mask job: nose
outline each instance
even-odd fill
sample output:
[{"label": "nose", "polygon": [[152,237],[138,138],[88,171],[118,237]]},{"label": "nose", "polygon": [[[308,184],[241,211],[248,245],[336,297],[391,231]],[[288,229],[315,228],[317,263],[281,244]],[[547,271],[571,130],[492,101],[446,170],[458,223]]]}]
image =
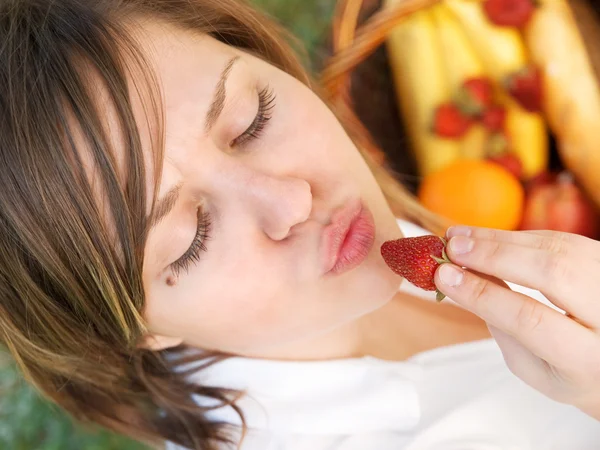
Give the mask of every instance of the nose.
[{"label": "nose", "polygon": [[294,226],[304,222],[309,218],[312,207],[312,196],[310,184],[306,181],[301,179],[287,176],[275,176],[256,173],[251,177],[242,194],[242,198],[252,210],[253,214],[258,220],[259,225],[267,236],[274,241],[280,241],[287,237]]},{"label": "nose", "polygon": [[249,217],[264,234],[274,241],[280,241],[289,236],[293,227],[306,221],[310,217],[313,206],[313,200],[310,183],[301,178],[288,175],[275,174],[252,166],[233,158],[220,158],[218,171],[214,164],[207,164],[203,172],[204,176],[193,178],[201,180],[206,189],[218,197],[220,202],[232,205],[237,212],[242,212]]}]

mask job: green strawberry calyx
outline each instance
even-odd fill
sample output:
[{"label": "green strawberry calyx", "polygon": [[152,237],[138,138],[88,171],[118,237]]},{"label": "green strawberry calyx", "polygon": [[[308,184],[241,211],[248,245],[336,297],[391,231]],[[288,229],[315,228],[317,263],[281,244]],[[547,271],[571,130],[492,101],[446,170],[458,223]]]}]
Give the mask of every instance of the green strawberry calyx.
[{"label": "green strawberry calyx", "polygon": [[[445,238],[441,237],[440,238],[444,244],[444,248],[442,250],[442,256],[441,258],[435,255],[431,255],[432,259],[434,259],[439,265],[451,262],[447,255],[445,248],[447,244],[447,240]],[[438,303],[440,302],[446,297],[444,293],[443,293],[437,289],[436,290],[436,300]]]}]

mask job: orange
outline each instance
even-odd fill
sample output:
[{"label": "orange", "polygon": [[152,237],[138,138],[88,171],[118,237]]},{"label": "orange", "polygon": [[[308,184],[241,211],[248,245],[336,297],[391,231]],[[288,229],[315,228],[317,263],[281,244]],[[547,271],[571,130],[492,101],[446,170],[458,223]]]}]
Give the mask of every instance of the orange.
[{"label": "orange", "polygon": [[460,159],[435,172],[428,174],[422,181],[418,194],[419,200],[425,207],[441,216],[445,217],[453,222],[467,225],[512,230],[517,228],[521,219],[525,195],[523,187],[519,180],[507,170],[496,163],[484,160],[474,160]]}]

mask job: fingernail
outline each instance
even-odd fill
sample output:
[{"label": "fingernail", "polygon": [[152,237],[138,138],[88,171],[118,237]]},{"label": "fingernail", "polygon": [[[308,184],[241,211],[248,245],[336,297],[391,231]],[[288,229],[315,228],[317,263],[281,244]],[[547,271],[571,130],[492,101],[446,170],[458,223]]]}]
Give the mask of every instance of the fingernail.
[{"label": "fingernail", "polygon": [[445,263],[440,266],[438,270],[440,280],[446,285],[451,287],[455,287],[459,285],[462,281],[463,277],[463,272],[455,266],[449,263]]},{"label": "fingernail", "polygon": [[470,227],[464,226],[451,226],[447,231],[446,235],[448,239],[449,239],[455,236],[471,236],[472,231]]},{"label": "fingernail", "polygon": [[457,236],[452,238],[449,242],[449,247],[452,252],[456,255],[464,254],[469,252],[473,249],[474,243],[473,239],[463,236]]}]

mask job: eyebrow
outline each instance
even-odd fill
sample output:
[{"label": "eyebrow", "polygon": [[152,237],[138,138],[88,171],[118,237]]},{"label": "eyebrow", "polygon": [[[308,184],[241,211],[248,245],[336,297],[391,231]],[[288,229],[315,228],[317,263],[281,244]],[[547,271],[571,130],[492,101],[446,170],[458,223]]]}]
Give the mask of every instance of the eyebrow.
[{"label": "eyebrow", "polygon": [[206,115],[205,128],[206,133],[210,131],[223,109],[226,97],[226,84],[228,77],[231,72],[234,65],[240,57],[236,56],[231,59],[228,62],[221,73],[220,78],[216,86],[211,104]]},{"label": "eyebrow", "polygon": [[179,197],[182,186],[182,183],[179,183],[170,190],[162,199],[158,200],[153,213],[150,219],[150,228],[154,227],[165,217],[166,217],[176,204]]},{"label": "eyebrow", "polygon": [[[226,96],[226,83],[229,75],[235,63],[240,57],[236,56],[230,59],[222,71],[214,92],[212,101],[208,110],[205,123],[205,127],[206,133],[210,131],[223,109]],[[176,204],[183,184],[181,182],[170,190],[164,197],[157,201],[154,211],[150,219],[150,228],[154,227],[169,214]]]}]

